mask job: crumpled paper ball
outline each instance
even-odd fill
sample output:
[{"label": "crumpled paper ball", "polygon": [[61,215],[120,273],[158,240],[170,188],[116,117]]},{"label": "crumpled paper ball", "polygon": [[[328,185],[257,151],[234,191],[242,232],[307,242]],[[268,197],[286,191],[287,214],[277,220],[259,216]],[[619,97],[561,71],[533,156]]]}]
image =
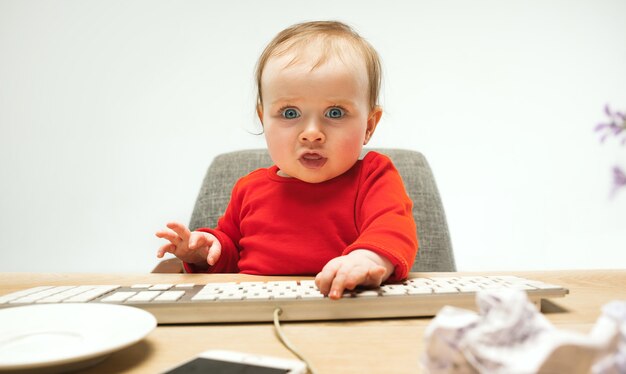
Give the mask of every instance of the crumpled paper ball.
[{"label": "crumpled paper ball", "polygon": [[484,290],[477,293],[476,298],[478,312],[447,306],[441,309],[425,331],[426,351],[422,358],[422,364],[426,372],[435,373],[492,373],[496,374],[533,373],[589,373],[592,369],[595,374],[624,373],[624,335],[626,331],[626,302],[616,302],[613,306],[607,305],[589,335],[557,329],[544,317],[528,299],[526,293],[519,290],[501,289],[497,290]]},{"label": "crumpled paper ball", "polygon": [[608,324],[615,323],[618,327],[618,340],[616,349],[608,354],[594,365],[592,369],[594,374],[622,374],[626,373],[626,301],[613,301],[603,306],[601,319],[606,319]]}]

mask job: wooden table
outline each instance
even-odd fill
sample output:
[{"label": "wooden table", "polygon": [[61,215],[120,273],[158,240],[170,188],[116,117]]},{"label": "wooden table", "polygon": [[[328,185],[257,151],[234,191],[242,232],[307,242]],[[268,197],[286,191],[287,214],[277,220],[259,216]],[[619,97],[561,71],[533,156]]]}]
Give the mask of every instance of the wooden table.
[{"label": "wooden table", "polygon": [[[295,346],[312,361],[319,373],[417,373],[421,371],[419,361],[424,350],[423,333],[431,318],[355,321],[293,322],[283,323],[285,333]],[[157,373],[193,357],[200,352],[210,349],[224,349],[292,358],[292,354],[284,348],[275,336],[272,323],[248,324],[182,325],[159,326],[143,341],[115,353],[99,364],[89,369],[85,373]],[[544,312],[551,322],[559,328],[588,333],[600,314],[601,306],[614,299],[626,300],[626,270],[589,270],[474,273],[458,273],[459,275],[498,274],[515,275],[561,285],[571,290],[569,295],[543,304]],[[0,294],[40,285],[112,284],[129,285],[139,283],[201,283],[248,280],[292,279],[294,278],[260,277],[232,274],[201,275],[195,274],[154,274],[0,273]],[[435,273],[414,273],[421,276],[436,275]]]}]

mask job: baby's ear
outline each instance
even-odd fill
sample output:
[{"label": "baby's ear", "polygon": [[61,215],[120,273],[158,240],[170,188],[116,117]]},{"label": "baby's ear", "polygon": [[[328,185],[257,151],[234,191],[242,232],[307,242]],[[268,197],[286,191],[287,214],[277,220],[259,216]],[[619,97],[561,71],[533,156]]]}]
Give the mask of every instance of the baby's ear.
[{"label": "baby's ear", "polygon": [[366,145],[369,141],[373,134],[382,116],[383,112],[381,106],[375,106],[369,114],[367,124],[365,137],[363,145]]},{"label": "baby's ear", "polygon": [[258,117],[261,123],[262,125],[263,123],[263,111],[262,104],[258,103],[256,109]]}]

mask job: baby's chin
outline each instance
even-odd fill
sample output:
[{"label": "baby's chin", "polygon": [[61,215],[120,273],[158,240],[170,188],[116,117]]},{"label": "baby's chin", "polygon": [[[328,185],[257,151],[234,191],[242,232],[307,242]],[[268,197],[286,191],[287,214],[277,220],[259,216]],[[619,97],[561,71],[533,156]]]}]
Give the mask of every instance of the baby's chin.
[{"label": "baby's chin", "polygon": [[277,174],[282,177],[290,178],[294,178],[304,182],[313,184],[322,183],[332,179],[342,174],[343,173],[324,173],[320,171],[306,172],[294,171],[290,173],[289,171],[285,171],[280,168]]},{"label": "baby's chin", "polygon": [[309,178],[303,177],[305,178],[298,178],[301,180],[308,183],[315,184],[322,183],[332,179],[336,177],[337,176],[333,176],[331,177],[313,178]]}]

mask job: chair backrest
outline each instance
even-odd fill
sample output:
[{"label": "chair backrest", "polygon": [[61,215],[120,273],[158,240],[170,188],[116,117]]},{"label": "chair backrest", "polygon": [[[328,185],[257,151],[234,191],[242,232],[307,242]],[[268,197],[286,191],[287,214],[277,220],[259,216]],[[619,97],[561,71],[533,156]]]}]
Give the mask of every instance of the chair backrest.
[{"label": "chair backrest", "polygon": [[[417,227],[419,246],[418,254],[411,270],[418,272],[456,271],[454,257],[445,214],[439,193],[431,170],[424,156],[420,152],[396,149],[373,149],[363,151],[373,150],[389,156],[401,175],[408,193],[413,202],[413,214]],[[215,227],[219,218],[223,213],[229,201],[232,188],[239,178],[258,168],[271,166],[272,162],[266,149],[253,149],[222,154],[215,157],[208,169],[195,204],[190,223],[190,229],[194,230],[200,227]]]}]

